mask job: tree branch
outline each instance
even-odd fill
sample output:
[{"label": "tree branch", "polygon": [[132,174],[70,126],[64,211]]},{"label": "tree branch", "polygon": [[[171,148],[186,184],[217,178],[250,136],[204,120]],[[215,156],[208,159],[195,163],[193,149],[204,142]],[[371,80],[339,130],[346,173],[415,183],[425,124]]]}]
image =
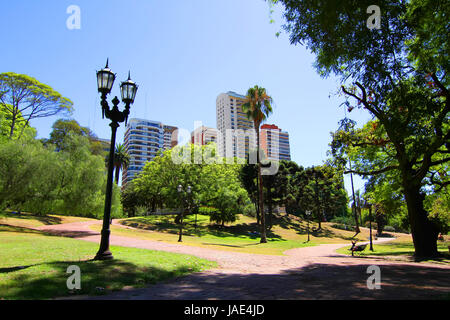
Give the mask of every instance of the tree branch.
[{"label": "tree branch", "polygon": [[399,168],[400,167],[396,165],[394,166],[389,166],[382,169],[376,170],[374,171],[364,172],[352,170],[345,171],[344,174],[352,173],[355,174],[363,176],[375,175],[394,170]]}]

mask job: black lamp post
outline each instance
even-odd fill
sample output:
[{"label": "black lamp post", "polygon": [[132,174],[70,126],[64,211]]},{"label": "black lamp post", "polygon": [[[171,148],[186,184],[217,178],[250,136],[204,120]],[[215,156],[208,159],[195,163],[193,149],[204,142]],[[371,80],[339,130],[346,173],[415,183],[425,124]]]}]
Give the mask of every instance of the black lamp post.
[{"label": "black lamp post", "polygon": [[[183,190],[183,186],[182,185],[178,185],[177,190],[180,196],[181,206],[181,219],[180,224],[179,237],[178,242],[182,242],[182,234],[183,224],[184,208],[184,204],[185,200],[182,194]],[[187,189],[186,191],[189,195],[191,192],[191,186],[187,186]]]},{"label": "black lamp post", "polygon": [[113,107],[111,110],[106,99],[113,86],[116,76],[109,68],[107,59],[106,67],[97,72],[97,80],[98,90],[101,94],[102,117],[111,120],[110,126],[112,130],[108,168],[108,172],[104,211],[103,224],[101,234],[100,248],[94,259],[97,260],[109,260],[113,258],[109,248],[110,224],[112,192],[113,182],[114,158],[116,134],[117,129],[120,123],[125,121],[126,126],[131,104],[133,104],[136,94],[138,86],[130,79],[130,72],[127,80],[120,85],[122,101],[125,105],[125,111],[119,111],[118,106],[120,102],[116,95],[112,101]]},{"label": "black lamp post", "polygon": [[374,251],[373,248],[372,231],[372,205],[371,203],[367,203],[367,206],[369,210],[369,220],[370,236],[370,250],[373,251]]},{"label": "black lamp post", "polygon": [[307,240],[309,243],[310,239],[309,224],[309,218],[311,214],[311,211],[306,211],[307,221],[307,228],[308,240]]}]

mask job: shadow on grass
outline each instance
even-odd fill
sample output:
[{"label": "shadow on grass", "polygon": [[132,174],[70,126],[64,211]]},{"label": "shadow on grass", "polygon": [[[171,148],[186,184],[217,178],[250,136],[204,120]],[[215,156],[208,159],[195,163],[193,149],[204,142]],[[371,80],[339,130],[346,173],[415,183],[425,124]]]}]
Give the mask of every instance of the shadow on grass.
[{"label": "shadow on grass", "polygon": [[[276,217],[276,216],[272,218],[275,226],[277,225],[284,229],[289,230],[289,229],[294,230],[297,234],[301,235],[305,235],[309,232],[305,222],[304,221],[305,226],[299,222],[299,218],[294,216],[294,218],[290,217],[282,216]],[[334,232],[328,228],[324,228],[318,229],[314,227],[318,224],[316,223],[310,222],[309,233],[315,237],[326,238],[337,238],[349,241],[353,239],[353,236],[348,236],[338,233]]]},{"label": "shadow on grass", "polygon": [[12,226],[10,225],[4,224],[0,224],[0,232],[12,232],[21,233],[25,233],[44,234],[40,231],[23,227]]},{"label": "shadow on grass", "polygon": [[[179,267],[172,270],[166,270],[152,266],[140,266],[127,262],[116,259],[109,261],[62,261],[24,266],[19,266],[1,269],[0,272],[8,273],[9,281],[0,284],[0,298],[26,300],[33,299],[48,299],[73,295],[100,295],[107,294],[127,286],[139,288],[148,285],[193,272],[192,268],[185,266]],[[69,290],[67,287],[67,278],[72,275],[65,272],[70,265],[76,265],[80,267],[81,273],[81,290]],[[31,268],[35,268],[39,269],[31,272],[26,272]]]},{"label": "shadow on grass", "polygon": [[0,232],[8,232],[25,233],[29,233],[38,234],[46,236],[64,237],[73,238],[80,238],[84,237],[89,236],[99,235],[99,233],[94,231],[82,231],[60,230],[47,230],[43,231],[22,227],[13,226],[2,224],[0,224]]},{"label": "shadow on grass", "polygon": [[58,217],[50,216],[43,215],[43,216],[28,214],[21,213],[21,214],[18,213],[4,212],[0,215],[0,217],[13,218],[27,220],[36,220],[40,222],[45,225],[50,225],[61,224],[62,220],[62,219]]}]

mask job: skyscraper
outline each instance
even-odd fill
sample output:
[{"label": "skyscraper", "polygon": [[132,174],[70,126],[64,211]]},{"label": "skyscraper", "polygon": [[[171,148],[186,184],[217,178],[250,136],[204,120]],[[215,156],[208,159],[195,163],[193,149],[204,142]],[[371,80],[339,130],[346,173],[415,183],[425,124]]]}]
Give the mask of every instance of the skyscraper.
[{"label": "skyscraper", "polygon": [[281,130],[280,128],[275,125],[265,124],[261,126],[260,141],[261,148],[263,149],[267,158],[273,160],[291,160],[290,152],[289,133]]},{"label": "skyscraper", "polygon": [[204,126],[200,126],[194,130],[191,134],[191,142],[192,144],[201,145],[206,145],[211,142],[217,142],[217,129]]},{"label": "skyscraper", "polygon": [[220,94],[216,100],[216,117],[218,133],[218,151],[220,156],[230,158],[235,157],[245,159],[251,149],[256,147],[256,137],[253,122],[248,119],[246,115],[242,110],[242,106],[245,102],[246,97],[231,91]]},{"label": "skyscraper", "polygon": [[177,144],[177,139],[176,135],[177,131],[176,127],[164,125],[160,122],[141,119],[130,119],[126,128],[124,139],[124,145],[126,150],[130,157],[130,162],[128,167],[122,171],[122,184],[123,186],[134,178],[143,168],[148,161],[152,161],[159,153],[171,148]]}]

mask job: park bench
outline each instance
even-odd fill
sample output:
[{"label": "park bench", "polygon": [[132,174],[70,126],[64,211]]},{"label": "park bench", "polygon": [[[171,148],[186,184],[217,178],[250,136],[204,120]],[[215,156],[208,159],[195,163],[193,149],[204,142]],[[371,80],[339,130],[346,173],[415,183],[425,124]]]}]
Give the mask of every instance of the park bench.
[{"label": "park bench", "polygon": [[356,242],[357,241],[352,241],[352,246],[349,250],[352,252],[352,256],[354,256],[354,252],[360,252],[364,251],[367,246],[367,244],[359,245],[357,247]]}]

